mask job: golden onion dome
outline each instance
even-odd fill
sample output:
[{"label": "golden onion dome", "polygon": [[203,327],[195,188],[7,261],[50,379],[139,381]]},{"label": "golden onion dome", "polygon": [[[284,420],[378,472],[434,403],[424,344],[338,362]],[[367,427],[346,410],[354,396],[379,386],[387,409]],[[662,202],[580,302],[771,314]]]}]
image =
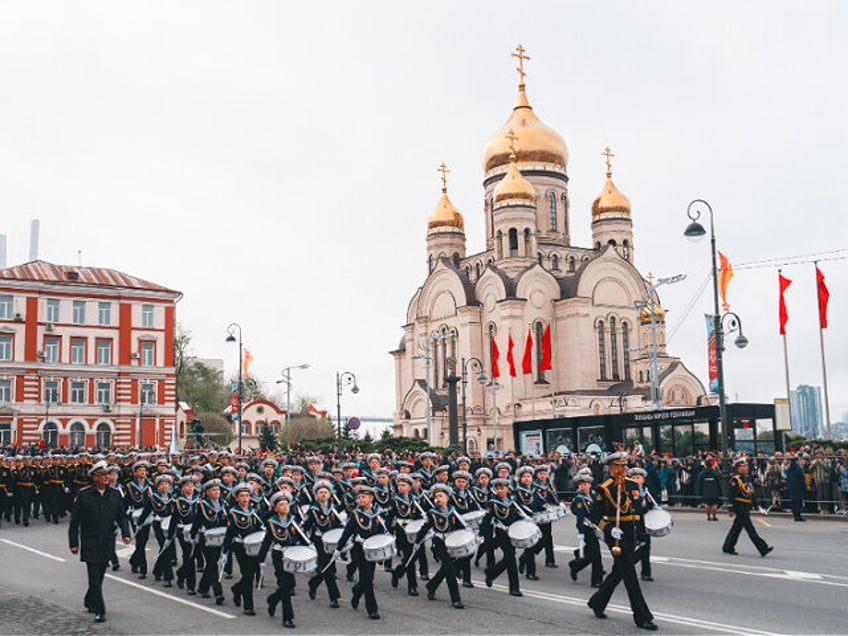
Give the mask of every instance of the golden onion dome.
[{"label": "golden onion dome", "polygon": [[566,169],[568,160],[568,150],[563,138],[556,132],[544,124],[535,114],[527,99],[523,82],[519,87],[518,101],[506,123],[490,138],[483,152],[483,165],[485,173],[509,162],[511,151],[504,134],[512,128],[517,137],[516,144],[519,149],[517,156],[518,162],[532,162],[554,164]]},{"label": "golden onion dome", "polygon": [[[645,305],[640,310],[640,320],[641,324],[651,324],[651,309],[649,305]],[[654,310],[655,322],[665,322],[665,311],[658,303],[654,303]]]},{"label": "golden onion dome", "polygon": [[629,199],[619,191],[612,180],[611,159],[614,155],[607,146],[602,154],[606,156],[607,175],[607,180],[600,194],[594,201],[592,205],[592,212],[593,220],[607,216],[613,216],[618,217],[624,215],[629,216],[631,212],[631,205]]},{"label": "golden onion dome", "polygon": [[536,191],[532,184],[526,179],[522,175],[515,162],[516,155],[512,154],[509,168],[506,174],[498,183],[494,189],[493,194],[495,205],[502,201],[516,200],[530,203],[534,203],[536,198]]},{"label": "golden onion dome", "polygon": [[440,228],[451,228],[460,231],[464,231],[464,222],[463,217],[459,210],[456,208],[448,197],[446,188],[443,188],[441,197],[437,205],[428,218],[428,230],[432,230]]}]

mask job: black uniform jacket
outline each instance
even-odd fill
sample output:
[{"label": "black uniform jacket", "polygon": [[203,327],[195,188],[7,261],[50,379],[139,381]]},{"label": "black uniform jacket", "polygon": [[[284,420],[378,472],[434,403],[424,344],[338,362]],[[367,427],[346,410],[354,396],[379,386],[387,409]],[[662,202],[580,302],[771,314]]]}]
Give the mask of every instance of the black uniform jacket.
[{"label": "black uniform jacket", "polygon": [[116,525],[121,528],[122,538],[130,537],[128,521],[120,491],[108,486],[101,495],[96,488],[90,486],[80,490],[73,505],[69,529],[69,544],[71,548],[80,547],[81,561],[95,563],[108,563],[115,555],[115,544],[114,529]]}]

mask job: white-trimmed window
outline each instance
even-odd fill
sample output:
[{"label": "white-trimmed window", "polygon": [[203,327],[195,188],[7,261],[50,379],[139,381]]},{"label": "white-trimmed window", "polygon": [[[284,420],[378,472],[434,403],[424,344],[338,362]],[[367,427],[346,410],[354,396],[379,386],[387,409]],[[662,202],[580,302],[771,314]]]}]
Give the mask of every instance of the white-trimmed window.
[{"label": "white-trimmed window", "polygon": [[60,299],[47,299],[45,307],[45,320],[49,323],[55,323],[59,322]]},{"label": "white-trimmed window", "polygon": [[143,383],[140,387],[140,395],[142,404],[157,404],[156,393],[156,387],[154,383]]},{"label": "white-trimmed window", "polygon": [[70,426],[69,433],[69,446],[72,448],[77,448],[85,446],[85,426],[80,422],[75,422]]},{"label": "white-trimmed window", "polygon": [[111,324],[111,303],[109,302],[102,301],[98,303],[98,324],[100,325],[107,326]]},{"label": "white-trimmed window", "polygon": [[70,386],[70,402],[76,404],[84,404],[86,401],[86,383],[83,381],[71,381]]},{"label": "white-trimmed window", "polygon": [[74,300],[72,304],[72,322],[75,324],[85,324],[85,301],[79,300]]},{"label": "white-trimmed window", "polygon": [[112,365],[112,344],[111,340],[101,339],[97,339],[97,365]]},{"label": "white-trimmed window", "polygon": [[11,320],[13,316],[13,295],[4,294],[0,296],[0,319]]},{"label": "white-trimmed window", "polygon": [[8,379],[0,379],[0,402],[12,402],[12,380],[7,378]]},{"label": "white-trimmed window", "polygon": [[101,422],[97,425],[96,432],[96,437],[95,442],[97,447],[102,448],[107,448],[111,446],[111,427],[105,422]]},{"label": "white-trimmed window", "polygon": [[5,445],[9,445],[12,443],[11,430],[11,422],[0,422],[0,444]]},{"label": "white-trimmed window", "polygon": [[111,388],[111,383],[107,382],[98,382],[96,386],[96,401],[98,405],[111,404],[111,397],[112,393]]},{"label": "white-trimmed window", "polygon": [[154,328],[154,305],[150,304],[143,304],[141,311],[141,326],[144,328]]},{"label": "white-trimmed window", "polygon": [[70,347],[72,364],[86,364],[86,338],[72,338]]},{"label": "white-trimmed window", "polygon": [[13,335],[0,335],[0,360],[6,361],[10,361],[13,359],[14,343]]},{"label": "white-trimmed window", "polygon": [[44,345],[44,361],[51,363],[58,363],[60,360],[60,337],[50,336],[45,338]]},{"label": "white-trimmed window", "polygon": [[44,384],[44,401],[48,403],[60,403],[60,384],[58,380],[46,380]]},{"label": "white-trimmed window", "polygon": [[140,342],[141,358],[141,366],[155,366],[155,342],[149,341]]}]

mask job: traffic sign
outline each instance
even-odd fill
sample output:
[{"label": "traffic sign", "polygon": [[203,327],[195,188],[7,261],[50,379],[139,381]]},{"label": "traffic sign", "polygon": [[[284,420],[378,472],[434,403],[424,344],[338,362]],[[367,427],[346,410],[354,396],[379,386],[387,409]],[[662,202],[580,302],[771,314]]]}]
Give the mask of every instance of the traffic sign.
[{"label": "traffic sign", "polygon": [[353,430],[357,430],[361,425],[361,421],[356,417],[350,417],[347,422],[349,429]]}]

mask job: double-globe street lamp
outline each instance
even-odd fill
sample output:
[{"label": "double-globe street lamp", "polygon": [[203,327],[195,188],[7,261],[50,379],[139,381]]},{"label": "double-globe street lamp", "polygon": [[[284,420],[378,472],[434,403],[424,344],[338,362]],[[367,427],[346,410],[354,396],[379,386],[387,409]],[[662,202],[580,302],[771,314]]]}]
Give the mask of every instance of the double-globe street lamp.
[{"label": "double-globe street lamp", "polygon": [[[241,454],[242,450],[242,401],[243,379],[243,357],[242,328],[238,323],[231,323],[227,328],[228,335],[225,342],[237,342],[239,351],[238,375],[237,398],[237,410],[238,422],[237,426],[238,434],[238,453]],[[238,338],[235,337],[234,330],[238,330]]]},{"label": "double-globe street lamp", "polygon": [[277,384],[282,383],[286,383],[286,407],[285,422],[287,423],[290,418],[290,413],[291,405],[290,401],[291,393],[291,378],[290,374],[292,370],[309,369],[309,363],[305,363],[303,364],[286,367],[282,370],[283,378],[277,381]]},{"label": "double-globe street lamp", "polygon": [[342,438],[341,411],[341,396],[344,388],[350,385],[352,394],[359,393],[359,388],[355,376],[352,372],[346,371],[347,372],[336,373],[337,412],[337,437],[340,442]]},{"label": "double-globe street lamp", "polygon": [[[749,340],[743,335],[741,319],[735,312],[720,313],[719,298],[719,287],[716,244],[713,211],[710,205],[704,199],[695,199],[687,206],[687,215],[690,221],[684,232],[685,237],[694,242],[699,240],[706,234],[706,230],[698,221],[701,215],[701,208],[705,208],[709,212],[711,256],[712,260],[712,279],[714,303],[713,326],[715,336],[716,348],[715,360],[716,364],[717,389],[719,402],[720,429],[722,457],[726,458],[728,443],[728,427],[724,383],[723,357],[725,336],[735,332],[739,333],[733,343],[740,349],[747,346]],[[727,333],[724,329],[724,321],[729,317]]]}]

